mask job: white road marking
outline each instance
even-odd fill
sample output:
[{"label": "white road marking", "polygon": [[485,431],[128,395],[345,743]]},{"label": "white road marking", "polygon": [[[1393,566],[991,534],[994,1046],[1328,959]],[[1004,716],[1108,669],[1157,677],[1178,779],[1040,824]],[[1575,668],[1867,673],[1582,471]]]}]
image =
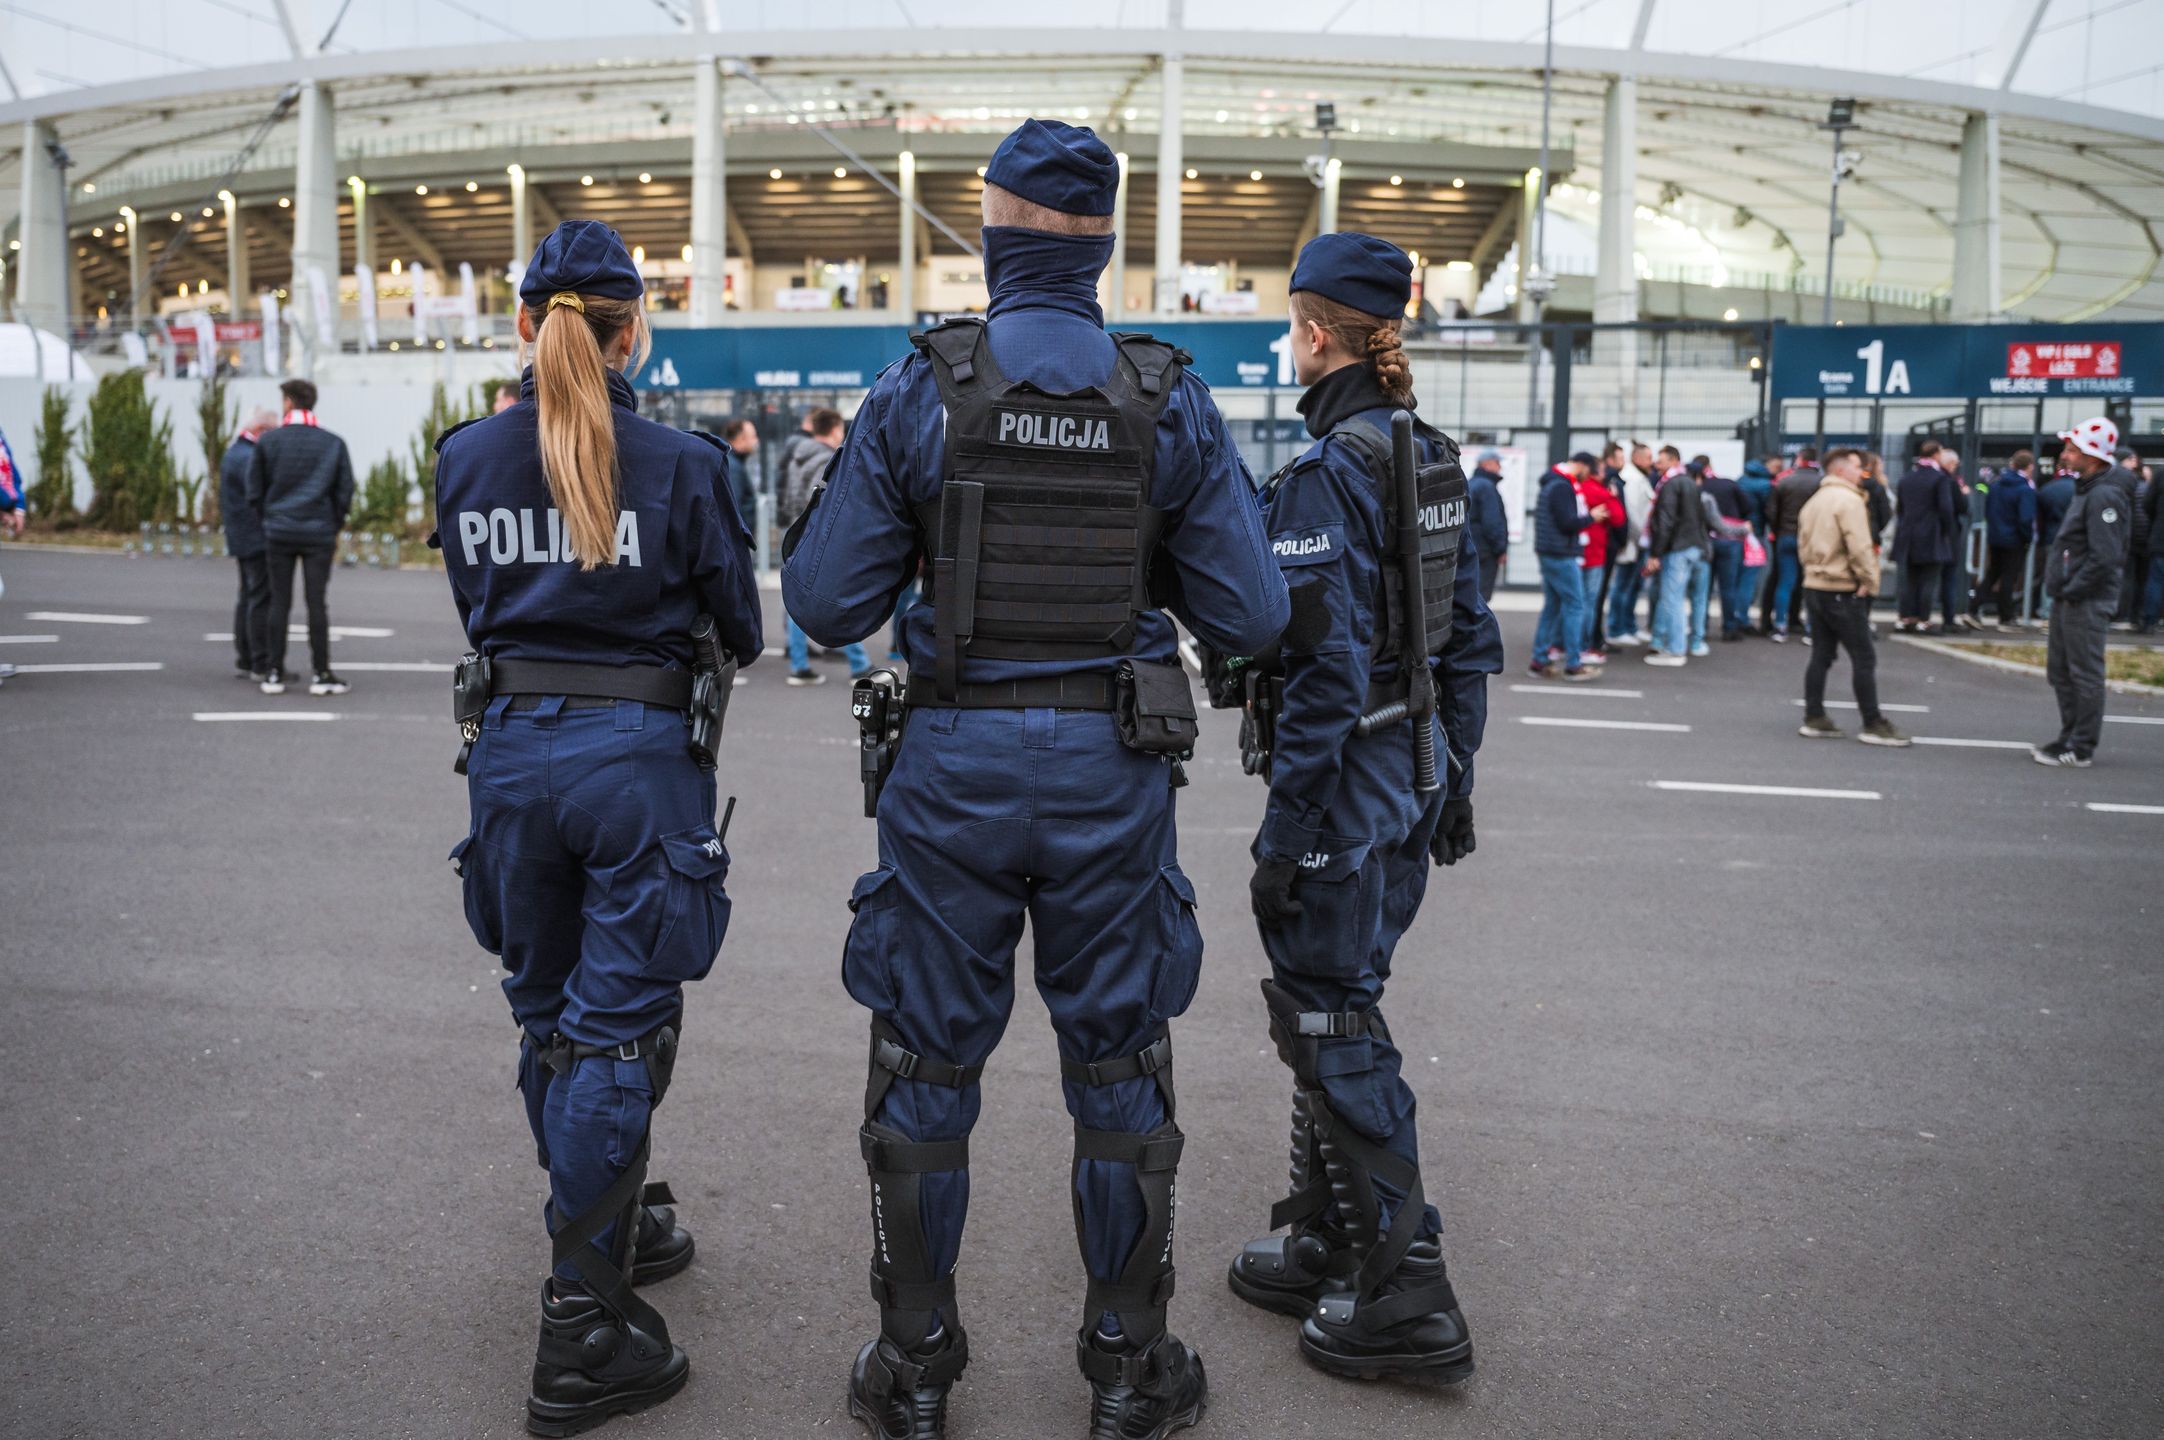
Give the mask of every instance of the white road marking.
[{"label": "white road marking", "polygon": [[1627,721],[1592,718],[1523,716],[1519,718],[1521,724],[1533,726],[1673,733],[1690,733],[1692,726],[1680,723]]},{"label": "white road marking", "polygon": [[2164,726],[2164,718],[2156,717],[2120,715],[2107,715],[2102,718],[2108,723],[2115,723],[2141,725]]},{"label": "white road marking", "polygon": [[456,668],[448,662],[354,662],[340,661],[340,670],[359,672],[434,673],[450,673]]},{"label": "white road marking", "polygon": [[1539,685],[1527,683],[1514,683],[1509,687],[1511,692],[1559,696],[1593,696],[1617,698],[1642,699],[1645,693],[1642,689],[1595,687],[1586,684],[1573,687],[1566,685]]},{"label": "white road marking", "polygon": [[193,712],[192,719],[199,722],[328,722],[340,718],[338,712],[293,710],[285,711]]},{"label": "white road marking", "polygon": [[1652,788],[1673,791],[1795,798],[1877,800],[1884,798],[1878,791],[1742,784],[1711,782],[1658,780],[1650,783]]},{"label": "white road marking", "polygon": [[2025,751],[2035,748],[2031,742],[2017,740],[1919,736],[1911,737],[1916,745],[1928,746],[2020,750]]},{"label": "white road marking", "polygon": [[2164,815],[2164,806],[2101,802],[2088,802],[2085,807],[2090,811],[2106,813],[2152,815]]},{"label": "white road marking", "polygon": [[0,635],[0,644],[22,644],[55,643],[61,638],[56,635],[45,635],[28,634],[24,635]]},{"label": "white road marking", "polygon": [[82,662],[68,663],[22,664],[14,667],[17,675],[40,674],[142,672],[160,671],[165,668],[163,662]]},{"label": "white road marking", "polygon": [[142,625],[148,623],[148,616],[69,612],[40,612],[28,612],[25,619],[54,623],[75,623],[121,625]]},{"label": "white road marking", "polygon": [[[390,638],[396,634],[393,629],[374,627],[353,627],[334,625],[328,629],[329,638],[335,641],[356,638]],[[235,636],[230,632],[206,632],[202,638],[208,642],[231,642]],[[306,638],[308,633],[305,624],[291,624],[288,628],[288,639]]]},{"label": "white road marking", "polygon": [[[1882,711],[1897,713],[1929,713],[1931,708],[1929,705],[1884,703],[1879,707]],[[1858,708],[1857,702],[1850,700],[1829,700],[1825,702],[1828,708],[1839,708],[1853,711]],[[1799,708],[1806,703],[1798,697],[1791,702]]]}]

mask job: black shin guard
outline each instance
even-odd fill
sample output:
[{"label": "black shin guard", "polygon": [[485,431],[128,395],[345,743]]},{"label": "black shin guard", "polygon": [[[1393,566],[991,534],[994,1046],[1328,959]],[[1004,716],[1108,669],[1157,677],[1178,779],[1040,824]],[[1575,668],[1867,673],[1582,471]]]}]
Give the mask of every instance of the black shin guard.
[{"label": "black shin guard", "polygon": [[[1272,1226],[1293,1224],[1296,1238],[1314,1227],[1328,1226],[1344,1246],[1335,1268],[1345,1276],[1345,1289],[1321,1297],[1318,1304],[1339,1323],[1355,1323],[1364,1330],[1379,1331],[1456,1305],[1446,1280],[1394,1288],[1386,1297],[1378,1294],[1399,1270],[1418,1232],[1426,1209],[1419,1167],[1346,1124],[1332,1109],[1320,1080],[1321,1041],[1374,1035],[1388,1042],[1389,1032],[1380,1012],[1306,1012],[1270,980],[1261,982],[1274,1043],[1303,1095],[1311,1141],[1304,1184],[1272,1209]],[[1383,1199],[1377,1180],[1397,1194],[1395,1209],[1387,1228],[1381,1222]]]},{"label": "black shin guard", "polygon": [[875,1017],[872,1024],[871,1064],[860,1144],[870,1183],[875,1245],[870,1274],[870,1289],[881,1310],[881,1334],[902,1354],[921,1343],[942,1314],[954,1340],[953,1357],[940,1367],[936,1384],[950,1384],[967,1362],[967,1341],[955,1311],[955,1287],[952,1272],[935,1274],[923,1227],[922,1176],[968,1170],[968,1140],[914,1141],[876,1118],[895,1079],[908,1079],[960,1089],[978,1082],[982,1065],[960,1066],[923,1057],[906,1049],[891,1026]]},{"label": "black shin guard", "polygon": [[1185,1137],[1177,1126],[1169,1034],[1162,1031],[1154,1042],[1132,1055],[1096,1062],[1061,1061],[1063,1077],[1081,1085],[1098,1086],[1147,1077],[1154,1079],[1163,1100],[1166,1122],[1148,1133],[1095,1130],[1076,1123],[1072,1188],[1078,1244],[1085,1237],[1080,1194],[1080,1167],[1089,1160],[1132,1165],[1145,1210],[1144,1227],[1118,1277],[1108,1281],[1089,1275],[1077,1352],[1082,1369],[1096,1381],[1108,1358],[1089,1344],[1102,1312],[1118,1315],[1123,1339],[1133,1352],[1146,1352],[1165,1333],[1167,1309],[1174,1287],[1173,1245],[1175,1228],[1176,1172]]},{"label": "black shin guard", "polygon": [[[603,1194],[575,1218],[553,1212],[553,1264],[574,1268],[586,1293],[618,1319],[668,1345],[666,1322],[633,1288],[641,1205],[674,1205],[675,1199],[666,1184],[648,1184],[645,1179],[651,1150],[651,1123],[628,1165]],[[543,1054],[543,1062],[561,1078],[568,1078],[582,1060],[604,1056],[621,1061],[644,1060],[656,1109],[666,1094],[677,1053],[677,1032],[673,1021],[636,1040],[615,1046],[586,1045],[555,1034]],[[615,1231],[606,1255],[592,1243],[613,1227]]]}]

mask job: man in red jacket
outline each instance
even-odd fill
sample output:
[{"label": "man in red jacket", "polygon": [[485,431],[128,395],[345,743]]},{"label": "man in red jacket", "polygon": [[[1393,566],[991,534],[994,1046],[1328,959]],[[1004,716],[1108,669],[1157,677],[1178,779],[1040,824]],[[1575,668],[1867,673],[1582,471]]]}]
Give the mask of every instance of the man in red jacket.
[{"label": "man in red jacket", "polygon": [[1588,453],[1572,457],[1580,463],[1573,483],[1583,510],[1592,522],[1579,532],[1581,573],[1584,589],[1587,621],[1581,663],[1591,665],[1605,665],[1605,652],[1595,646],[1599,631],[1599,603],[1611,537],[1610,523],[1624,515],[1622,501],[1601,482],[1598,465]]}]

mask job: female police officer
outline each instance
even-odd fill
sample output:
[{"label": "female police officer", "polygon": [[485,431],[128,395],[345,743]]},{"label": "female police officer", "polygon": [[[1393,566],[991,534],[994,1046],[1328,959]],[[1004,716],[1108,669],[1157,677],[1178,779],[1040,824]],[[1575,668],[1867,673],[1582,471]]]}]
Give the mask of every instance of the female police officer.
[{"label": "female police officer", "polygon": [[[1410,259],[1398,248],[1372,236],[1335,232],[1304,247],[1291,280],[1292,349],[1297,377],[1309,387],[1298,405],[1314,443],[1266,491],[1267,528],[1293,602],[1282,644],[1282,696],[1251,894],[1273,978],[1263,983],[1272,1036],[1296,1078],[1294,1192],[1271,1217],[1292,1232],[1252,1242],[1231,1266],[1231,1288],[1256,1305],[1302,1317],[1301,1351],[1324,1370],[1357,1377],[1418,1372],[1445,1382],[1471,1374],[1471,1341],[1443,1270],[1437,1213],[1421,1196],[1413,1097],[1378,1007],[1396,943],[1414,920],[1431,860],[1448,865],[1472,851],[1471,774],[1486,715],[1486,677],[1501,668],[1500,632],[1480,593],[1478,565],[1453,566],[1464,512],[1455,443],[1423,426],[1417,438],[1424,619],[1410,619],[1388,549],[1392,411],[1415,406],[1397,327],[1410,291]],[[1416,792],[1413,725],[1404,720],[1360,734],[1360,717],[1406,689],[1396,659],[1402,646],[1431,657],[1449,775],[1438,791]]]},{"label": "female police officer", "polygon": [[519,337],[533,351],[516,406],[448,432],[438,443],[439,542],[469,641],[486,661],[485,708],[469,726],[472,833],[454,849],[473,933],[509,972],[503,986],[523,1035],[518,1077],[542,1164],[550,1171],[554,1272],[545,1285],[527,1428],[563,1436],[664,1399],[683,1385],[689,1362],[633,1286],[682,1270],[693,1249],[658,1188],[644,1186],[650,1113],[666,1086],[682,1010],[682,984],[708,972],[727,926],[727,853],[715,828],[715,783],[687,751],[694,620],[714,616],[721,648],[748,664],[762,648],[759,607],[745,530],[730,499],[724,452],[706,440],[639,418],[625,372],[644,358],[643,282],[617,234],[594,221],[562,224],[539,245],[520,285]]}]

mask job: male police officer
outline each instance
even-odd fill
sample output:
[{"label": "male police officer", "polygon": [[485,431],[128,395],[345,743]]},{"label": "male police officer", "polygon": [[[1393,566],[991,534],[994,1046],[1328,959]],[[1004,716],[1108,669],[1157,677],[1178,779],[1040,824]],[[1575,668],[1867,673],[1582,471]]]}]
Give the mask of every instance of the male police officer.
[{"label": "male police officer", "polygon": [[2061,730],[2054,740],[2032,747],[2032,757],[2039,765],[2088,768],[2100,739],[2106,692],[2106,643],[2126,565],[2134,523],[2137,476],[2113,462],[2119,432],[2111,420],[2099,415],[2058,434],[2064,443],[2059,463],[2076,477],[2076,493],[2056,532],[2050,538],[2043,569],[2045,590],[2053,600],[2047,656],[2048,677],[2058,703]]},{"label": "male police officer", "polygon": [[[1230,1287],[1253,1304],[1303,1318],[1301,1352],[1322,1369],[1350,1377],[1416,1373],[1447,1384],[1472,1373],[1472,1345],[1441,1259],[1439,1215],[1422,1197],[1413,1094],[1380,1007],[1395,948],[1418,912],[1430,863],[1453,864],[1473,851],[1472,758],[1484,735],[1487,678],[1502,667],[1500,630],[1480,593],[1478,569],[1457,556],[1466,511],[1455,443],[1431,429],[1406,438],[1416,450],[1420,596],[1388,544],[1400,511],[1391,496],[1393,412],[1416,406],[1397,328],[1410,292],[1410,257],[1374,236],[1336,232],[1304,246],[1290,282],[1294,371],[1309,387],[1298,405],[1315,445],[1271,482],[1265,501],[1273,550],[1292,585],[1265,817],[1255,841],[1252,900],[1273,975],[1263,986],[1272,1038],[1295,1078],[1293,1191],[1271,1214],[1292,1233],[1252,1241],[1231,1265]],[[1449,772],[1424,795],[1414,723],[1382,723],[1388,702],[1416,696],[1403,656],[1434,667],[1434,719],[1414,707],[1417,725],[1440,725]]]},{"label": "male police officer", "polygon": [[1075,1120],[1074,1207],[1088,1280],[1078,1362],[1093,1386],[1092,1436],[1150,1440],[1198,1419],[1206,1395],[1200,1359],[1165,1328],[1171,1266],[1173,1175],[1178,1154],[1167,1023],[1190,1003],[1202,952],[1190,885],[1175,861],[1175,752],[1193,741],[1192,700],[1157,594],[1208,642],[1244,654],[1275,641],[1289,613],[1246,471],[1206,390],[1169,345],[1103,332],[1096,283],[1110,256],[1117,162],[1089,129],[1031,119],[1000,144],[988,168],[984,201],[988,318],[938,326],[876,381],[783,567],[785,607],[816,641],[843,645],[875,631],[928,555],[925,596],[906,616],[910,706],[900,751],[878,809],[880,866],[855,884],[844,983],[874,1013],[871,1080],[861,1140],[872,1182],[880,1334],[857,1359],[850,1405],[882,1438],[923,1440],[943,1434],[946,1393],[968,1359],[952,1279],[969,1191],[967,1137],[979,1113],[978,1076],[1012,1008],[1014,951],[1025,914],[1035,937],[1037,982],[1059,1036],[1066,1103]]}]

